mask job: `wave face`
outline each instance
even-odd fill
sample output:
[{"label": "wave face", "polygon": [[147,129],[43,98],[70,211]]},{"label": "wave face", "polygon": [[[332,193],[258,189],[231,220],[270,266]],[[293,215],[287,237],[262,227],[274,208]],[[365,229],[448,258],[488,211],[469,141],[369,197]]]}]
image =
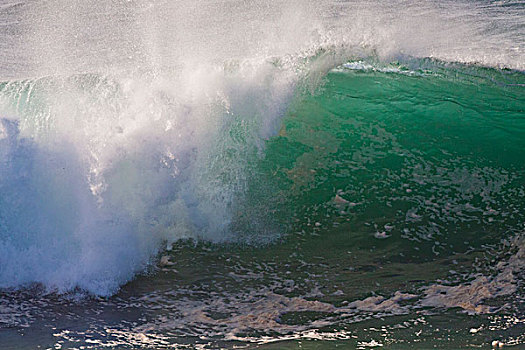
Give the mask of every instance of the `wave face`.
[{"label": "wave face", "polygon": [[[482,164],[452,168],[457,159],[444,157],[441,162],[431,162],[432,148],[420,157],[409,145],[398,146],[395,135],[382,132],[391,120],[385,120],[367,133],[356,124],[355,133],[368,136],[353,156],[368,160],[367,143],[376,141],[403,151],[416,176],[429,178],[419,185],[435,188],[447,183],[450,189],[439,192],[434,204],[451,208],[438,215],[437,226],[451,224],[446,217],[484,210],[504,211],[505,199],[492,198],[520,175],[514,169],[522,158],[522,72],[476,69],[471,78],[468,68],[435,64],[428,58],[518,70],[524,70],[523,4],[519,2],[395,2],[385,5],[379,2],[279,1],[240,2],[150,1],[119,2],[63,1],[45,2],[31,1],[1,4],[0,113],[0,287],[8,288],[40,283],[53,291],[66,292],[78,288],[100,295],[111,295],[149,265],[165,244],[188,238],[217,242],[263,243],[274,240],[291,229],[285,218],[319,206],[318,201],[330,194],[297,197],[296,192],[309,186],[311,161],[330,162],[323,154],[296,161],[293,143],[268,156],[265,141],[280,132],[290,132],[290,121],[281,129],[282,116],[293,114],[305,93],[314,93],[326,83],[327,72],[336,67],[380,76],[400,101],[420,100],[414,116],[397,116],[403,123],[427,115],[467,115],[456,127],[444,132],[443,120],[430,135],[434,143],[453,138],[459,133],[472,132],[470,152],[491,153],[483,141],[496,137],[498,154],[510,150],[519,155],[501,158],[510,168],[491,168],[495,155]],[[379,113],[406,108],[400,103],[373,100],[385,98],[380,90],[362,90],[359,75],[337,90],[344,95],[349,88],[360,103],[344,105],[347,110]],[[296,182],[268,175],[266,161],[272,164],[295,162]],[[407,139],[424,148],[428,138],[406,125]],[[328,140],[312,140],[299,147],[320,148]],[[408,228],[405,237],[424,239],[419,231]],[[419,210],[407,214],[406,220],[422,221]],[[475,198],[475,203],[453,201],[457,196]],[[416,95],[415,91],[437,92],[438,97]],[[385,191],[401,184],[400,180],[386,183]],[[473,104],[469,96],[478,96],[482,90],[483,100]],[[521,221],[505,224],[505,229],[515,229]],[[431,216],[432,206],[420,203]],[[340,79],[330,72],[329,83]],[[434,126],[414,124],[426,131]],[[358,173],[364,169],[344,163]],[[337,198],[349,201],[341,191]],[[328,173],[329,185],[336,174]],[[426,238],[440,235],[432,230]],[[495,200],[497,209],[487,205]],[[333,137],[334,128],[325,137]]]},{"label": "wave face", "polygon": [[295,231],[323,229],[347,232],[348,239],[359,239],[370,244],[379,240],[389,240],[389,245],[398,244],[395,251],[417,248],[426,259],[480,248],[485,244],[492,245],[523,232],[525,201],[523,169],[525,163],[523,79],[524,73],[424,60],[403,64],[382,64],[360,61],[348,62],[329,72],[317,94],[303,96],[292,103],[278,136],[268,142],[264,167],[277,178],[289,201],[286,205],[298,223]]}]

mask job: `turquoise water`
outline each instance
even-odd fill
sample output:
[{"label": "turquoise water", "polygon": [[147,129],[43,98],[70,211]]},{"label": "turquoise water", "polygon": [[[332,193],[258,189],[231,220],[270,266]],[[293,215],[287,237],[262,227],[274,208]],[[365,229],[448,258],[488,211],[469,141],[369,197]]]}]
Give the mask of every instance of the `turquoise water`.
[{"label": "turquoise water", "polygon": [[[514,232],[522,226],[524,143],[522,73],[430,62],[421,63],[422,68],[412,71],[405,67],[358,69],[352,64],[328,73],[322,86],[313,95],[302,96],[290,109],[278,137],[269,141],[264,164],[276,176],[287,198],[292,198],[295,208],[299,202],[306,212],[295,213],[300,221],[320,222],[319,230],[327,226],[345,226],[350,231],[367,231],[372,234],[384,232],[395,240],[404,239],[427,249],[425,256],[446,254],[451,251],[463,251],[499,240],[502,232]],[[344,203],[335,203],[336,194]]]},{"label": "turquoise water", "polygon": [[516,1],[375,2],[331,1],[188,1],[145,1],[103,3],[88,1],[27,1],[0,4],[0,349],[234,349],[307,349],[356,348],[420,349],[525,348],[525,96],[523,3]]}]

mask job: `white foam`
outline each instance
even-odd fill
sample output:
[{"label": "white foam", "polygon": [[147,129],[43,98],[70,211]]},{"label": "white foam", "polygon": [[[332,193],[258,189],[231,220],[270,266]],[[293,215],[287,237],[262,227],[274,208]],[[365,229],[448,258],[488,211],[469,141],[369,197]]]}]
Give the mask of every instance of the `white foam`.
[{"label": "white foam", "polygon": [[[170,78],[80,75],[67,78],[52,77],[26,82],[11,82],[0,91],[0,107],[15,112],[12,119],[1,119],[0,160],[0,187],[3,197],[0,203],[0,287],[13,287],[33,282],[39,282],[62,293],[78,287],[97,294],[109,295],[147,266],[165,241],[171,242],[184,238],[200,238],[216,242],[235,239],[230,226],[248,182],[248,159],[255,159],[264,139],[272,134],[292,92],[295,80],[288,72],[264,62],[244,62],[233,69],[211,65]],[[24,103],[19,103],[22,91],[30,87],[33,96]],[[275,234],[265,227],[262,236]],[[258,234],[254,222],[251,227],[254,235]]]},{"label": "white foam", "polygon": [[483,304],[485,300],[512,295],[517,292],[520,275],[522,274],[525,267],[525,244],[522,237],[517,237],[510,242],[511,246],[517,251],[507,260],[503,260],[498,263],[496,267],[497,274],[494,276],[476,275],[472,281],[456,285],[432,284],[424,289],[424,296],[420,301],[420,306],[426,306],[446,308],[451,308],[458,307],[470,314],[475,314],[492,313],[497,312],[500,308],[490,306]]}]

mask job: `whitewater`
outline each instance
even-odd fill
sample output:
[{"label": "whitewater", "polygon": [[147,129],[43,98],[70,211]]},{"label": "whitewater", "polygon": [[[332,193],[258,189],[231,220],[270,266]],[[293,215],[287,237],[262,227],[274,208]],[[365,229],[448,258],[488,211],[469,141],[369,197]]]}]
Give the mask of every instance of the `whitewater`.
[{"label": "whitewater", "polygon": [[[222,348],[278,343],[296,347],[301,338],[364,348],[391,344],[414,344],[411,337],[395,329],[418,330],[426,322],[437,327],[455,311],[453,325],[469,324],[476,330],[453,340],[458,348],[486,342],[491,323],[507,346],[523,346],[523,244],[525,189],[525,4],[521,1],[267,1],[32,1],[0,2],[0,345],[13,348],[25,328],[37,332],[23,347],[32,348],[44,338],[46,346],[75,346],[157,348],[192,346],[199,338],[203,347]],[[409,317],[396,323],[381,340],[370,341],[375,319],[386,316]],[[61,315],[80,324],[73,331],[67,322],[56,324]],[[442,339],[460,332],[455,329],[436,337]],[[360,322],[372,324],[354,330]],[[470,315],[483,318],[480,325]],[[91,311],[77,311],[81,304]]]}]

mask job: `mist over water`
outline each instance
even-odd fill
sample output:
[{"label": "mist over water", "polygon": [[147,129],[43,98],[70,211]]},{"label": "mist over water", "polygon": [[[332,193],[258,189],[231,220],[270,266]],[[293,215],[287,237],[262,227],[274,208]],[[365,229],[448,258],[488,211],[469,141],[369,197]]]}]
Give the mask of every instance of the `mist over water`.
[{"label": "mist over water", "polygon": [[[228,1],[23,1],[0,5],[0,220],[0,287],[15,287],[37,282],[62,293],[78,287],[98,295],[111,295],[149,265],[167,244],[186,237],[214,242],[268,242],[286,233],[246,197],[255,161],[265,153],[264,141],[276,135],[292,98],[304,89],[315,91],[327,71],[353,58],[383,62],[415,62],[410,58],[427,58],[522,70],[525,66],[522,6],[519,2],[408,2],[263,1],[251,2]],[[248,223],[241,221],[239,212],[252,213]],[[260,185],[272,191],[272,183]]]}]

